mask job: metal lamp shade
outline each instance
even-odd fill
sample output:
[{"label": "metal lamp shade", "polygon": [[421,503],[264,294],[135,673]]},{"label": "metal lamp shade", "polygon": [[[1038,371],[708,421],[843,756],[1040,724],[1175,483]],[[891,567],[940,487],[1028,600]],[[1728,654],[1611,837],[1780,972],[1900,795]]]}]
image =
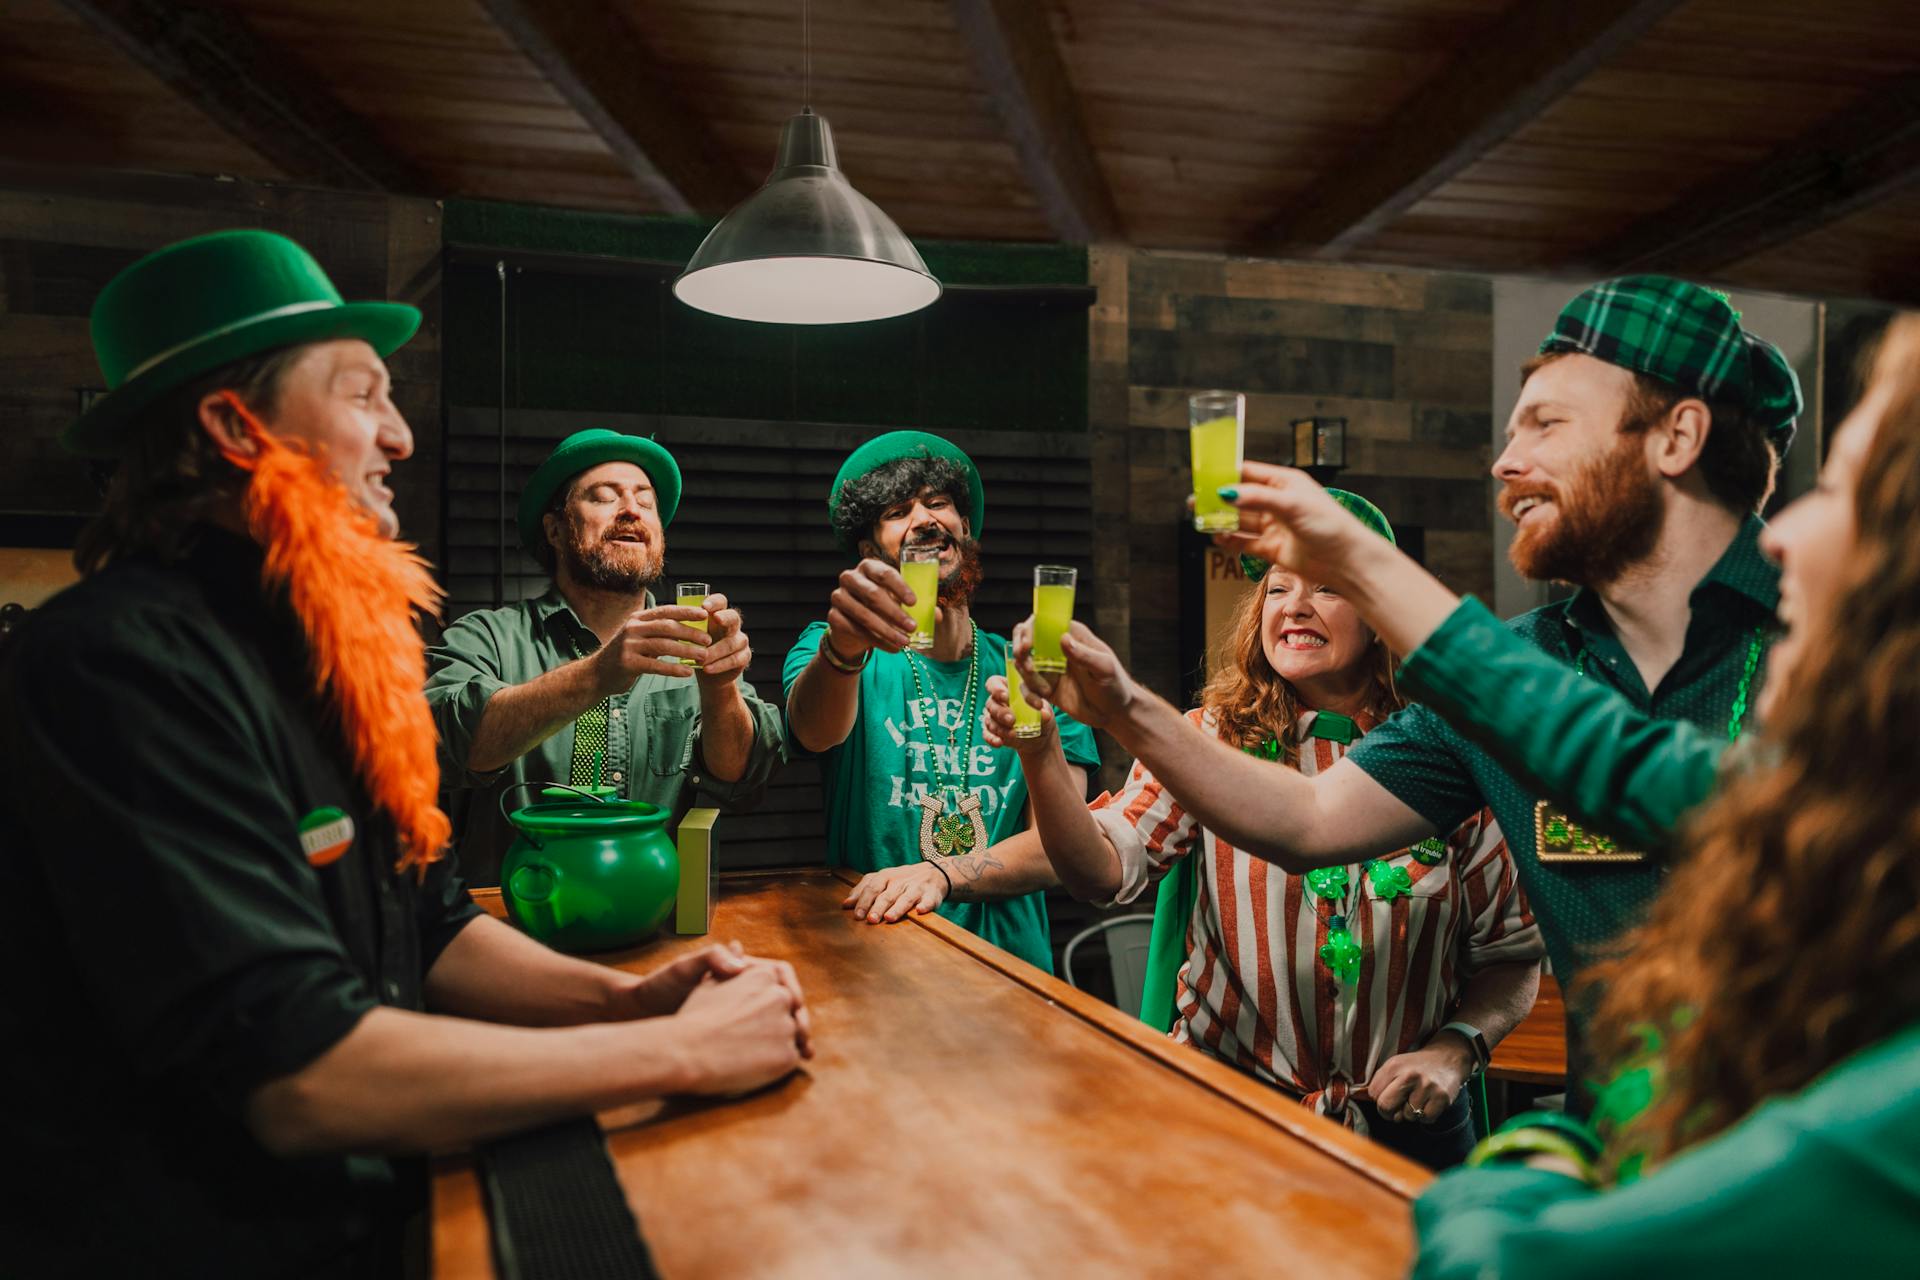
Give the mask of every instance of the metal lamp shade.
[{"label": "metal lamp shade", "polygon": [[825,119],[808,111],[790,118],[784,127],[777,165],[761,188],[726,215],[700,245],[672,287],[679,300],[707,312],[750,321],[795,324],[836,324],[880,319],[912,312],[935,302],[941,291],[911,242],[881,210],[852,187],[838,167],[830,130]]}]

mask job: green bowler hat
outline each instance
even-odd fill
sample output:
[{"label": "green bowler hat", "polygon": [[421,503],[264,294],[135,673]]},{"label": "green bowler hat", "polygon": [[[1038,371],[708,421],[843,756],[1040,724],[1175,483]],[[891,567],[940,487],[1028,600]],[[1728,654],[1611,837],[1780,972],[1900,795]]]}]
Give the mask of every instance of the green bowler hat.
[{"label": "green bowler hat", "polygon": [[657,508],[663,529],[672,522],[682,493],[682,477],[676,461],[665,447],[651,439],[595,427],[567,436],[538,468],[521,493],[516,524],[523,546],[536,555],[545,541],[542,518],[555,492],[578,474],[607,462],[626,461],[642,468],[654,486]]},{"label": "green bowler hat", "polygon": [[[1364,497],[1346,490],[1327,488],[1326,493],[1368,527],[1385,538],[1388,542],[1397,546],[1397,539],[1390,523],[1379,507]],[[1270,566],[1269,561],[1250,555],[1239,556],[1240,567],[1247,578],[1256,583],[1263,579]]]},{"label": "green bowler hat", "polygon": [[345,303],[325,272],[304,248],[284,236],[260,230],[233,230],[204,235],[167,246],[125,268],[101,292],[91,313],[91,338],[109,392],[60,434],[61,445],[84,456],[113,457],[124,451],[127,434],[142,413],[162,397],[221,367],[283,347],[347,338],[364,339],[384,358],[413,336],[422,318],[413,306],[385,301]]},{"label": "green bowler hat", "polygon": [[[984,525],[984,496],[982,482],[977,468],[969,456],[957,446],[939,436],[917,430],[900,430],[883,434],[862,444],[849,455],[834,479],[828,501],[829,523],[834,524],[846,485],[886,464],[908,458],[933,457],[948,459],[961,465],[967,475],[970,503],[969,530],[972,537],[978,538]],[[843,549],[851,552],[854,548],[842,542]]]}]

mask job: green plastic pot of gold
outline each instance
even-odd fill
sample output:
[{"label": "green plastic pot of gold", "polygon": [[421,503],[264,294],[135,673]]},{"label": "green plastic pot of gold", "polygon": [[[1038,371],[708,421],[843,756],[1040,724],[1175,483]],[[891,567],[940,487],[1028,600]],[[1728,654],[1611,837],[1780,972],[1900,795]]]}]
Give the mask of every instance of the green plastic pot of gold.
[{"label": "green plastic pot of gold", "polygon": [[549,784],[515,784],[546,786],[545,795],[577,791],[570,799],[548,799],[510,811],[506,805],[514,786],[501,794],[502,813],[518,833],[501,866],[501,892],[510,920],[527,934],[563,952],[586,953],[634,946],[654,933],[675,909],[680,871],[677,850],[667,831],[669,812],[647,802],[603,799],[586,791]]}]

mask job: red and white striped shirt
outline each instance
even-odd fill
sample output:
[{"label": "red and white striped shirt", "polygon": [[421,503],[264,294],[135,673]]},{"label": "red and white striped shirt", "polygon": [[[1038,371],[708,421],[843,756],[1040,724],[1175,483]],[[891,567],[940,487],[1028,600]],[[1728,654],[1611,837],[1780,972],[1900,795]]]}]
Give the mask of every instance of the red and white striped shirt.
[{"label": "red and white striped shirt", "polygon": [[[1341,904],[1315,898],[1304,879],[1232,847],[1199,825],[1137,761],[1122,792],[1093,801],[1094,816],[1120,855],[1124,874],[1116,902],[1132,902],[1176,860],[1198,851],[1203,860],[1195,909],[1188,926],[1189,958],[1177,980],[1174,1040],[1189,1043],[1300,1096],[1317,1111],[1364,1129],[1359,1113],[1346,1107],[1388,1058],[1422,1047],[1447,1020],[1468,975],[1485,964],[1538,959],[1545,951],[1502,835],[1486,809],[1450,835],[1444,860],[1429,867],[1402,849],[1379,860],[1405,869],[1412,888],[1390,898],[1379,897],[1360,863],[1348,867],[1347,924],[1363,951],[1357,981],[1339,983],[1318,954]],[[1348,747],[1306,735],[1316,713],[1307,711],[1298,722],[1301,773],[1313,775],[1330,769]],[[1208,733],[1216,731],[1211,715],[1195,709],[1188,718]]]}]

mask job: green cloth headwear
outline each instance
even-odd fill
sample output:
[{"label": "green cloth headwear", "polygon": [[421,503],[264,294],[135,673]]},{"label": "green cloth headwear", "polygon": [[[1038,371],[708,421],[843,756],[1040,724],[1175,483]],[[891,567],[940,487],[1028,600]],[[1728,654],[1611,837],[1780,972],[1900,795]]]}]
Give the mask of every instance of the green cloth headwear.
[{"label": "green cloth headwear", "polygon": [[883,434],[862,444],[849,455],[834,479],[828,499],[829,521],[843,550],[853,552],[857,546],[840,533],[836,519],[846,485],[891,462],[914,457],[934,457],[948,459],[961,465],[966,473],[969,492],[969,533],[976,539],[980,537],[984,524],[984,493],[979,473],[970,456],[949,441],[934,434],[913,430],[900,430]]},{"label": "green cloth headwear", "polygon": [[[1386,516],[1375,504],[1361,496],[1341,489],[1329,488],[1327,494],[1366,525],[1397,546],[1397,541],[1392,527]],[[1269,562],[1251,555],[1243,555],[1238,558],[1243,572],[1249,580],[1257,583],[1263,579],[1270,567]]]},{"label": "green cloth headwear", "polygon": [[346,303],[313,256],[285,236],[258,230],[230,230],[196,237],[164,247],[123,269],[100,293],[91,312],[90,335],[109,392],[61,433],[60,442],[68,450],[89,457],[116,457],[126,449],[131,427],[159,399],[227,365],[284,347],[348,338],[364,339],[384,358],[415,334],[422,314],[412,306],[381,301]]},{"label": "green cloth headwear", "polygon": [[1730,401],[1744,408],[1764,430],[1780,455],[1785,456],[1804,402],[1795,370],[1776,346],[1742,328],[1739,315],[1724,294],[1684,281],[1656,275],[1638,275],[1602,282],[1583,291],[1563,308],[1539,353],[1576,352],[1665,381],[1704,399]]},{"label": "green cloth headwear", "polygon": [[666,448],[653,440],[602,428],[591,428],[572,434],[560,442],[524,487],[518,504],[517,527],[523,546],[537,556],[545,541],[542,518],[556,491],[578,474],[608,461],[627,461],[642,468],[654,486],[657,509],[663,529],[671,523],[682,494],[682,477],[676,461]]}]

